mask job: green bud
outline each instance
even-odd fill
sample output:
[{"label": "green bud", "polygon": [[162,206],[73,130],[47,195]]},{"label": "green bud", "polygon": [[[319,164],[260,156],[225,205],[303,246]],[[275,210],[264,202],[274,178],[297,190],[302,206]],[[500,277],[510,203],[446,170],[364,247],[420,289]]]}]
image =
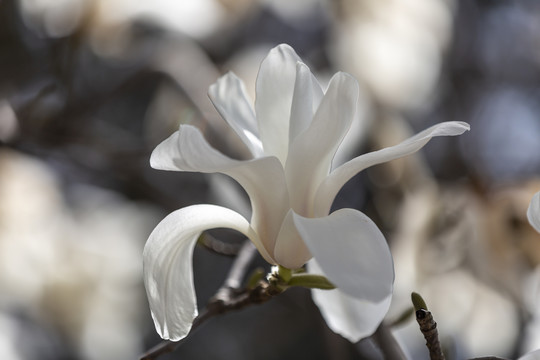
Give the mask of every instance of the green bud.
[{"label": "green bud", "polygon": [[420,309],[427,310],[428,310],[427,306],[423,298],[418,293],[414,292],[411,293],[411,298],[415,311],[422,310]]}]

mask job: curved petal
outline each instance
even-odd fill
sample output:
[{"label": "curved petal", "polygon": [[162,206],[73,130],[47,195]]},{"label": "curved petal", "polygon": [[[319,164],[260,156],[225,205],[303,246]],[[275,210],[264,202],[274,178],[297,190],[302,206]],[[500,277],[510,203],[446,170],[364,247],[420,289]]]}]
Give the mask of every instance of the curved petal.
[{"label": "curved petal", "polygon": [[324,96],[309,128],[298,136],[292,144],[290,148],[285,170],[292,207],[296,212],[304,216],[313,216],[312,212],[316,190],[329,173],[332,160],[341,142],[349,129],[355,114],[359,90],[357,81],[351,76],[345,73],[337,73],[332,77],[327,91]]},{"label": "curved petal", "polygon": [[[392,295],[390,294],[385,298],[379,302],[370,302],[366,300],[354,298],[344,293],[338,289],[332,290],[325,290],[313,289],[312,292],[313,299],[316,304],[330,329],[354,343],[373,334],[386,315],[390,306]],[[311,260],[308,264],[308,272],[324,275],[315,260]]]},{"label": "curved petal", "polygon": [[260,157],[263,153],[262,144],[260,140],[254,111],[250,102],[243,82],[232,72],[228,72],[210,86],[208,93],[210,99],[220,114],[229,125],[238,135],[251,152],[254,157]]},{"label": "curved petal", "polygon": [[527,216],[530,223],[539,233],[540,231],[540,192],[539,192],[535,194],[531,200],[530,204],[527,211]]},{"label": "curved petal", "polygon": [[371,219],[361,212],[351,209],[341,209],[325,217],[319,218],[304,218],[294,213],[294,222],[298,231],[314,258],[328,278],[338,288],[345,293],[353,297],[371,302],[379,302],[385,299],[392,292],[394,276],[393,262],[389,248],[383,235]]},{"label": "curved petal", "polygon": [[268,252],[262,254],[269,263],[275,263],[272,257],[275,241],[283,220],[289,209],[289,202],[284,172],[280,162],[274,157],[266,157],[245,161],[234,160],[220,153],[208,144],[199,130],[191,125],[181,125],[180,129],[156,147],[151,156],[150,162],[152,167],[164,170],[190,171],[206,173],[212,173],[219,172],[230,176],[238,182],[246,191],[250,199],[253,212],[251,222]]},{"label": "curved petal", "polygon": [[291,209],[284,220],[277,238],[274,251],[274,256],[278,264],[290,269],[296,269],[302,267],[312,256],[309,250],[300,236],[295,226],[293,216],[294,213]]},{"label": "curved petal", "polygon": [[337,168],[326,178],[317,191],[315,203],[315,210],[316,216],[323,216],[328,213],[335,197],[344,184],[359,172],[371,166],[393,160],[414,153],[420,149],[434,137],[439,136],[454,136],[463,134],[465,131],[470,130],[470,126],[466,123],[462,122],[445,122],[433,126],[408,139],[397,145],[361,155]]},{"label": "curved petal", "polygon": [[519,360],[540,360],[540,349],[528,353],[518,359]]},{"label": "curved petal", "polygon": [[202,134],[196,127],[189,125],[181,125],[179,130],[160,143],[153,151],[150,158],[150,165],[156,169],[173,171],[210,172],[218,172],[223,169],[233,167],[241,163],[224,155],[214,149],[207,143]]},{"label": "curved petal", "polygon": [[296,75],[296,64],[300,59],[293,49],[289,45],[281,44],[271,50],[261,64],[256,82],[256,99],[255,104],[256,116],[258,121],[260,136],[265,154],[276,156],[284,164],[287,156],[289,135],[289,122]]},{"label": "curved petal", "polygon": [[213,205],[194,205],[173,212],[160,222],[150,235],[143,252],[144,280],[153,320],[157,331],[163,339],[178,341],[189,333],[193,320],[197,315],[196,296],[193,282],[192,259],[193,249],[198,238],[203,231],[214,228],[229,228],[239,231],[251,239],[257,246],[258,240],[246,219],[239,214],[229,209]]}]

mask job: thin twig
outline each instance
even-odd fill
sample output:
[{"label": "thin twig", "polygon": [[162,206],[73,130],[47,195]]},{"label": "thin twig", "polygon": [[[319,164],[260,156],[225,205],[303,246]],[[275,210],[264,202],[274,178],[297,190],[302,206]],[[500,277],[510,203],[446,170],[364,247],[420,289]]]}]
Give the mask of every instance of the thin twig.
[{"label": "thin twig", "polygon": [[[414,307],[416,311],[416,318],[422,332],[426,340],[426,345],[430,351],[430,360],[445,360],[445,357],[442,351],[438,335],[437,325],[431,313],[427,310],[427,306],[423,298],[417,293],[413,292],[411,296]],[[509,359],[493,356],[487,356],[485,357],[477,357],[468,360],[507,360]]]},{"label": "thin twig", "polygon": [[229,288],[238,289],[242,286],[242,282],[245,277],[247,271],[253,259],[257,252],[256,248],[250,240],[246,240],[238,252],[235,260],[230,269],[226,279],[220,290],[227,287]]},{"label": "thin twig", "polygon": [[424,309],[420,309],[416,311],[416,319],[418,323],[426,341],[426,345],[429,350],[431,360],[446,360],[442,350],[438,336],[437,325],[431,313]]},{"label": "thin twig", "polygon": [[445,357],[442,351],[438,335],[437,324],[428,308],[426,303],[420,294],[413,292],[411,295],[411,299],[413,304],[417,321],[426,341],[426,346],[428,347],[431,360],[445,360]]},{"label": "thin twig", "polygon": [[[256,253],[256,249],[250,241],[246,241],[234,262],[223,285],[210,300],[206,307],[193,322],[192,328],[190,334],[199,328],[204,323],[208,320],[213,317],[233,310],[237,310],[253,304],[259,304],[267,301],[284,290],[262,280],[253,288],[247,289],[248,288],[241,289],[242,281]],[[140,360],[154,360],[161,355],[174,351],[181,342],[163,341],[148,351],[140,357]]]}]

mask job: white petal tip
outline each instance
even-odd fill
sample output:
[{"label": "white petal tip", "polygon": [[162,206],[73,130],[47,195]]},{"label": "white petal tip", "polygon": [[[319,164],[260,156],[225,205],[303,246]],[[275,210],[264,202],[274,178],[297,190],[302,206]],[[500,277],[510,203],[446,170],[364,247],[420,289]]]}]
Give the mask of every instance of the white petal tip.
[{"label": "white petal tip", "polygon": [[170,328],[166,322],[163,323],[157,320],[157,316],[153,312],[151,313],[154,323],[156,331],[161,338],[168,341],[177,342],[187,337],[190,332],[192,328],[193,322],[198,315],[198,311],[196,309],[190,322],[184,322],[180,328],[178,326],[174,326],[175,329],[171,331]]},{"label": "white petal tip", "polygon": [[216,93],[220,90],[220,85],[225,84],[232,82],[240,82],[241,80],[237,77],[235,73],[231,71],[228,71],[228,72],[224,74],[220,77],[214,83],[209,86],[208,94],[211,99],[215,98],[218,94]]},{"label": "white petal tip", "polygon": [[274,47],[271,51],[293,51],[294,53],[294,50],[289,44],[283,43]]},{"label": "white petal tip", "polygon": [[457,126],[462,128],[463,129],[462,133],[466,131],[470,131],[470,124],[469,124],[465,122],[456,122],[456,124]]},{"label": "white petal tip", "polygon": [[176,131],[167,138],[160,143],[156,147],[151,154],[149,162],[151,167],[155,169],[162,170],[179,170],[174,165],[173,157],[175,152],[177,152],[177,146],[179,135],[179,131]]},{"label": "white petal tip", "polygon": [[445,122],[437,125],[437,130],[433,134],[433,136],[455,136],[460,135],[467,131],[470,131],[470,126],[467,122],[454,121],[449,122]]}]

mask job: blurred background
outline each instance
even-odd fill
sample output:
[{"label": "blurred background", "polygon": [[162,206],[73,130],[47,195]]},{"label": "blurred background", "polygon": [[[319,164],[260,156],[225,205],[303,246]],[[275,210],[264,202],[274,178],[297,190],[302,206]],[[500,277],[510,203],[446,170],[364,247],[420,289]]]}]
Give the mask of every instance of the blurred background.
[{"label": "blurred background", "polygon": [[[391,323],[410,307],[410,292],[421,292],[439,323],[439,333],[451,360],[492,354],[512,358],[540,346],[540,236],[528,224],[525,211],[532,196],[540,187],[540,3],[533,0],[298,0],[158,0],[150,2],[131,0],[0,0],[0,358],[14,360],[131,360],[159,342],[151,320],[142,281],[142,248],[153,227],[169,212],[192,203],[216,203],[247,212],[245,195],[223,176],[155,171],[148,164],[152,149],[184,123],[197,125],[216,148],[239,159],[248,155],[207,99],[207,87],[229,69],[243,79],[253,98],[258,65],[270,48],[280,43],[291,44],[323,84],[339,69],[353,74],[361,83],[358,118],[335,163],[395,143],[437,122],[454,120],[470,122],[472,131],[457,138],[435,138],[420,154],[367,170],[351,180],[336,199],[335,207],[354,207],[365,211],[383,230],[392,248],[396,271],[395,296],[387,321]],[[307,290],[293,289],[265,304],[213,319],[163,359],[381,359],[370,338],[353,345],[328,330]],[[241,238],[229,233],[216,233],[217,238],[227,242],[227,256],[200,246],[195,251],[195,278],[201,307],[222,283]],[[411,318],[393,327],[396,336],[412,359],[427,359],[427,351],[415,321]],[[254,265],[267,266],[259,258]]]}]

